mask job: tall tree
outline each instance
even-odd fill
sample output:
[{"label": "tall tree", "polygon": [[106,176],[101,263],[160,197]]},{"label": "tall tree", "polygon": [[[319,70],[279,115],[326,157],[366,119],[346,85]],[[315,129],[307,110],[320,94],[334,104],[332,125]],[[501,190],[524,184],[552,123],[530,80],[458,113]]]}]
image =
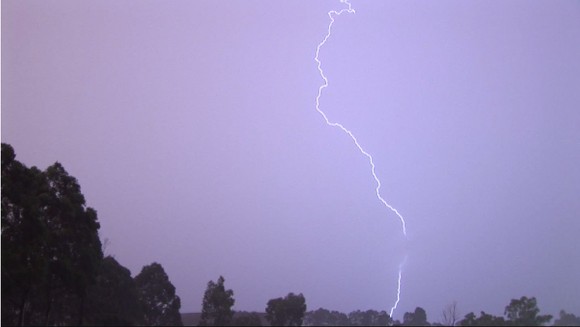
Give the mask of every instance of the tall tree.
[{"label": "tall tree", "polygon": [[406,312],[403,317],[403,325],[406,326],[428,326],[430,325],[427,320],[427,316],[425,311],[424,309],[420,307],[416,307],[415,311],[413,313],[409,312]]},{"label": "tall tree", "polygon": [[266,319],[274,326],[301,326],[306,310],[305,297],[301,294],[296,295],[293,293],[289,293],[286,297],[273,299],[268,301],[266,309]]},{"label": "tall tree", "polygon": [[12,319],[12,324],[83,324],[85,301],[88,287],[94,282],[102,255],[100,240],[98,236],[99,225],[95,210],[86,206],[84,197],[76,179],[68,174],[62,165],[58,162],[48,168],[43,172],[34,167],[28,168],[16,160],[13,148],[6,144],[2,144],[2,278],[11,282],[6,287],[2,284],[2,322],[9,323]]},{"label": "tall tree", "polygon": [[233,297],[234,293],[231,289],[226,290],[224,284],[225,280],[221,275],[216,282],[209,281],[203,298],[203,302],[201,319],[199,325],[202,326],[223,326],[228,325],[231,323],[234,313],[232,309],[235,302]]},{"label": "tall tree", "polygon": [[96,284],[89,289],[88,301],[87,308],[89,313],[87,319],[88,322],[93,325],[116,326],[127,326],[140,325],[144,324],[142,307],[139,299],[135,282],[129,270],[121,265],[112,257],[108,256],[102,260],[99,273],[96,279]]},{"label": "tall tree", "polygon": [[32,313],[36,314],[42,310],[36,305],[32,307],[32,301],[38,298],[44,283],[45,273],[48,267],[48,259],[43,252],[43,247],[48,237],[48,230],[42,214],[48,188],[44,174],[34,167],[30,169],[15,159],[14,149],[10,145],[2,143],[1,184],[2,195],[1,206],[1,233],[2,297],[2,324],[9,325],[22,325],[29,322]]},{"label": "tall tree", "polygon": [[182,325],[181,315],[179,311],[181,306],[180,298],[176,295],[174,287],[160,263],[153,263],[143,267],[142,271],[135,277],[135,282],[139,299],[141,303],[144,316],[144,322],[147,325],[160,326]]},{"label": "tall tree", "polygon": [[505,314],[511,325],[520,326],[540,326],[548,322],[552,319],[552,315],[539,315],[540,310],[537,306],[537,302],[535,297],[528,298],[524,296],[519,299],[512,299],[509,305],[505,309]]},{"label": "tall tree", "polygon": [[80,186],[75,178],[69,175],[61,164],[57,162],[48,168],[45,173],[49,189],[49,195],[46,216],[51,227],[48,242],[48,254],[51,261],[49,280],[49,285],[61,285],[67,291],[65,296],[57,292],[54,297],[54,303],[57,299],[65,301],[62,306],[72,306],[78,302],[78,325],[83,325],[85,303],[88,287],[94,283],[102,258],[102,246],[98,234],[99,224],[97,220],[97,214],[95,210],[85,205],[85,199],[80,190]]},{"label": "tall tree", "polygon": [[455,326],[458,322],[460,318],[460,316],[457,307],[457,303],[458,302],[454,301],[453,302],[445,307],[442,312],[442,319],[441,321],[442,325],[449,326]]}]

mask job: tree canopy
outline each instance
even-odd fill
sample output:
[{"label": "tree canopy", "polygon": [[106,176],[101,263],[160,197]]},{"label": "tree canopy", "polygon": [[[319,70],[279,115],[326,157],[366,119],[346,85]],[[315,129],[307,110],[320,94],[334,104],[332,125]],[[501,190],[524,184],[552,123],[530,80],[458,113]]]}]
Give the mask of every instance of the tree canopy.
[{"label": "tree canopy", "polygon": [[99,225],[96,211],[85,204],[85,200],[77,180],[68,174],[62,165],[57,162],[42,172],[35,167],[29,168],[17,161],[13,148],[9,145],[2,143],[2,280],[2,322],[6,324],[83,324],[85,316],[85,303],[89,286],[95,282],[102,257],[101,243],[98,235]]},{"label": "tree canopy", "polygon": [[153,263],[143,267],[142,271],[135,277],[135,281],[138,295],[144,315],[144,321],[146,325],[161,326],[182,325],[181,315],[179,311],[181,306],[180,298],[176,295],[174,286],[170,281],[161,264],[157,263]]},{"label": "tree canopy", "polygon": [[570,313],[566,313],[566,311],[562,310],[559,313],[559,318],[554,321],[554,326],[580,326],[580,317],[575,316],[575,315]]},{"label": "tree canopy", "polygon": [[504,317],[493,316],[482,311],[478,318],[473,312],[468,313],[463,320],[459,321],[461,326],[503,326],[507,325],[514,326],[541,326],[553,319],[551,315],[539,315],[539,310],[536,299],[534,297],[528,298],[524,296],[519,299],[512,299],[509,305],[505,307]]},{"label": "tree canopy", "polygon": [[319,308],[318,310],[312,311],[306,313],[303,321],[304,325],[319,326],[346,326],[351,325],[349,318],[346,314],[341,312],[335,311],[330,311],[323,308]]},{"label": "tree canopy", "polygon": [[552,319],[552,315],[539,315],[540,310],[537,306],[537,302],[535,297],[528,298],[524,296],[519,299],[512,299],[509,305],[505,309],[505,314],[511,325],[518,326],[540,326],[548,322]]},{"label": "tree canopy", "polygon": [[235,302],[232,289],[226,290],[224,284],[225,280],[221,275],[216,282],[210,281],[208,282],[206,290],[204,294],[200,325],[205,326],[223,326],[231,323],[234,313],[232,309]]},{"label": "tree canopy", "polygon": [[506,325],[506,320],[502,317],[498,317],[488,314],[481,310],[480,316],[478,317],[472,312],[468,313],[463,320],[461,320],[459,324],[462,326],[502,326]]},{"label": "tree canopy", "polygon": [[304,296],[301,294],[296,295],[293,293],[289,293],[286,297],[273,299],[268,301],[266,309],[266,317],[272,326],[301,326],[306,310],[306,305]]},{"label": "tree canopy", "polygon": [[370,310],[362,311],[358,310],[351,312],[348,316],[350,325],[355,326],[380,326],[391,325],[392,321],[391,317],[384,311],[379,312],[375,310]]},{"label": "tree canopy", "polygon": [[304,319],[304,325],[319,326],[321,325],[326,326],[379,326],[392,325],[393,322],[390,316],[384,311],[368,310],[364,311],[358,310],[350,312],[348,315],[344,313],[336,311],[330,311],[320,307],[319,309],[312,311],[306,313]]},{"label": "tree canopy", "polygon": [[403,317],[403,321],[402,325],[405,326],[428,326],[430,325],[427,320],[427,317],[426,312],[423,308],[419,307],[415,307],[417,308],[412,312],[406,312]]},{"label": "tree canopy", "polygon": [[112,257],[108,256],[102,260],[95,284],[90,288],[88,306],[89,316],[88,323],[96,325],[114,326],[127,325],[131,326],[144,324],[144,318],[143,309],[140,302],[135,282],[129,270],[121,265]]}]

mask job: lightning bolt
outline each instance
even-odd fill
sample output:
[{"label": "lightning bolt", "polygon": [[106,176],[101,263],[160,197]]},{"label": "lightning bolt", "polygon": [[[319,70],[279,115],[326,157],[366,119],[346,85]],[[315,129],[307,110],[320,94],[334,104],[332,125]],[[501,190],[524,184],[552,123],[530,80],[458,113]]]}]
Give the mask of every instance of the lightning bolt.
[{"label": "lightning bolt", "polygon": [[384,206],[394,212],[398,217],[402,225],[403,234],[406,236],[406,223],[402,215],[383,198],[380,193],[381,183],[375,172],[375,165],[372,156],[364,150],[352,132],[339,123],[331,122],[325,113],[320,108],[320,99],[322,94],[322,90],[329,86],[328,80],[321,67],[321,62],[319,59],[319,51],[329,38],[331,34],[331,28],[335,21],[333,15],[338,16],[345,12],[351,13],[355,13],[355,11],[347,0],[341,0],[341,3],[347,4],[348,8],[337,11],[339,12],[333,10],[328,12],[330,19],[330,23],[328,26],[328,31],[322,42],[318,44],[315,59],[320,76],[324,79],[324,84],[319,87],[316,99],[316,110],[323,116],[328,126],[337,127],[350,136],[353,141],[360,152],[367,157],[371,166],[371,172],[377,186],[375,190],[377,198],[381,201]]},{"label": "lightning bolt", "polygon": [[[340,0],[340,2],[349,6],[339,11],[332,10],[327,13],[331,21],[328,26],[327,33],[323,39],[318,45],[316,50],[316,54],[314,59],[317,63],[318,71],[324,82],[319,88],[316,98],[316,109],[324,119],[327,125],[338,128],[348,135],[362,154],[368,158],[371,168],[371,172],[376,184],[375,192],[377,197],[384,206],[396,214],[400,221],[402,226],[402,230],[405,237],[407,236],[406,227],[406,223],[401,214],[380,195],[381,183],[375,172],[375,165],[372,156],[366,151],[362,147],[353,133],[338,122],[331,122],[325,113],[320,108],[320,100],[323,90],[329,86],[328,78],[325,76],[321,66],[322,64],[319,58],[320,51],[330,37],[332,28],[335,21],[335,16],[339,16],[344,13],[354,14],[355,12],[348,0]],[[402,271],[407,258],[405,258],[399,266],[397,289],[397,297],[395,303],[390,311],[390,316],[392,317],[394,311],[397,307],[400,300],[401,287]]]},{"label": "lightning bolt", "polygon": [[400,301],[401,283],[403,266],[405,265],[407,259],[406,255],[404,259],[399,266],[398,278],[397,287],[397,295],[396,300],[393,306],[390,310],[389,316],[392,318],[394,310],[396,309]]}]

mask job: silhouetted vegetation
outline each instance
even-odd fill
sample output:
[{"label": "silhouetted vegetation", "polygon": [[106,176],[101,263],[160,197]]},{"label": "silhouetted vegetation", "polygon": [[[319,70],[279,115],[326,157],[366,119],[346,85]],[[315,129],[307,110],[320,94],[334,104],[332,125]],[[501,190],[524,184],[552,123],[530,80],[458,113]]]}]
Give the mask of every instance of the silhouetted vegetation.
[{"label": "silhouetted vegetation", "polygon": [[534,326],[541,326],[547,323],[552,319],[552,315],[539,315],[539,310],[535,297],[528,298],[524,296],[519,299],[513,299],[504,311],[505,317],[499,317],[488,314],[482,311],[478,318],[474,313],[468,313],[460,323],[461,326]]},{"label": "silhouetted vegetation", "polygon": [[290,292],[286,297],[273,299],[268,301],[266,309],[266,318],[272,326],[301,326],[306,310],[306,305],[304,296],[301,294],[296,295]]},{"label": "silhouetted vegetation", "polygon": [[89,318],[86,320],[92,324],[99,325],[115,326],[124,325],[141,325],[145,323],[142,304],[141,304],[135,282],[131,275],[129,270],[121,265],[112,257],[108,256],[102,261],[95,285],[91,286],[87,313]]},{"label": "silhouetted vegetation", "polygon": [[555,326],[580,326],[580,317],[578,317],[573,314],[566,313],[563,309],[559,313],[559,318],[555,320],[554,325]]},{"label": "silhouetted vegetation", "polygon": [[448,326],[455,326],[460,318],[457,306],[457,301],[452,301],[454,302],[450,304],[445,307],[442,312],[442,316],[441,325]]},{"label": "silhouetted vegetation", "polygon": [[203,298],[203,303],[201,319],[199,326],[221,326],[228,325],[231,323],[234,313],[232,309],[235,302],[233,295],[234,294],[232,290],[226,290],[224,284],[225,280],[221,275],[217,282],[209,281]]},{"label": "silhouetted vegetation", "polygon": [[235,326],[262,326],[262,320],[260,314],[253,312],[249,313],[243,312],[235,312],[233,323],[232,325]]},{"label": "silhouetted vegetation", "polygon": [[[96,210],[87,206],[79,184],[58,162],[42,171],[35,167],[28,168],[17,160],[13,147],[3,143],[1,168],[2,198],[1,204],[2,234],[1,260],[2,264],[2,282],[1,325],[183,325],[180,313],[181,301],[161,264],[155,263],[145,266],[134,279],[130,272],[112,257],[103,257],[102,247],[98,234],[100,226]],[[216,325],[260,326],[266,322],[278,326],[318,325],[323,326],[369,326],[386,325],[419,326],[452,325],[471,326],[542,326],[552,321],[552,315],[541,315],[535,297],[523,297],[511,300],[505,308],[503,316],[495,316],[482,311],[478,316],[471,311],[460,320],[456,301],[442,310],[442,321],[430,323],[425,310],[420,307],[403,315],[403,321],[394,321],[385,311],[357,310],[347,314],[322,308],[306,313],[306,298],[301,294],[290,293],[286,296],[269,300],[264,313],[234,312],[233,307],[235,302],[233,290],[225,288],[225,280],[221,275],[216,282],[209,281],[204,295],[201,316],[198,313],[199,325]],[[562,310],[553,326],[580,326],[580,317]]]},{"label": "silhouetted vegetation", "polygon": [[102,246],[98,234],[100,226],[96,210],[87,206],[79,184],[58,162],[42,171],[35,167],[28,168],[17,160],[14,150],[10,145],[2,143],[2,160],[1,164],[2,194],[1,208],[2,236],[1,260],[2,268],[2,325],[171,325],[181,325],[180,302],[161,265],[153,264],[133,280],[128,270],[111,257],[103,258]]},{"label": "silhouetted vegetation", "polygon": [[320,308],[316,310],[306,313],[304,319],[304,325],[311,326],[325,326],[323,325],[332,326],[349,326],[351,323],[348,316],[344,313],[336,311],[330,311],[324,308]]},{"label": "silhouetted vegetation", "polygon": [[95,210],[85,205],[85,199],[75,178],[69,175],[61,164],[57,162],[42,172],[35,167],[29,168],[16,160],[14,150],[10,145],[2,144],[2,208],[2,324],[9,325],[40,324],[44,325],[63,324],[83,324],[85,320],[85,309],[90,285],[94,284],[103,257],[98,231],[100,227]]},{"label": "silhouetted vegetation", "polygon": [[142,270],[135,278],[135,282],[139,299],[144,315],[144,321],[146,325],[161,326],[169,326],[182,325],[181,317],[179,311],[181,304],[180,299],[175,293],[175,288],[170,281],[162,266],[157,263],[153,263],[142,268]]}]

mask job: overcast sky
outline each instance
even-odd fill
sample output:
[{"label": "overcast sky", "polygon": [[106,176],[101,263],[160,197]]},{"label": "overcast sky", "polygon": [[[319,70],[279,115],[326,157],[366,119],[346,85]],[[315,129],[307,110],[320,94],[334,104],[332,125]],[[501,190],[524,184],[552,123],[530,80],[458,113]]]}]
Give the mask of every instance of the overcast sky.
[{"label": "overcast sky", "polygon": [[326,33],[329,21],[327,11],[345,8],[339,1],[2,1],[2,141],[14,146],[18,161],[43,169],[58,160],[78,180],[89,205],[98,211],[101,240],[109,239],[106,251],[136,275],[145,264],[161,262],[182,300],[181,312],[199,312],[206,283],[223,275],[236,298],[234,309],[263,311],[268,300],[292,292],[305,294],[309,311],[321,307],[348,312],[358,309],[389,310],[396,298],[398,266],[406,253],[397,319],[418,306],[426,308],[429,321],[439,321],[442,308],[456,299],[462,315],[483,310],[499,316],[512,298],[535,296],[543,313],[557,314],[560,308],[580,315],[580,59],[580,3],[576,1],[351,1],[356,14],[339,16],[319,57],[330,84],[321,97],[321,110],[353,131],[364,148],[373,155],[384,198],[406,218],[408,238],[403,237],[399,220],[376,199],[369,163],[344,132],[327,126],[315,109],[315,97],[322,82],[314,60],[316,47]]}]

